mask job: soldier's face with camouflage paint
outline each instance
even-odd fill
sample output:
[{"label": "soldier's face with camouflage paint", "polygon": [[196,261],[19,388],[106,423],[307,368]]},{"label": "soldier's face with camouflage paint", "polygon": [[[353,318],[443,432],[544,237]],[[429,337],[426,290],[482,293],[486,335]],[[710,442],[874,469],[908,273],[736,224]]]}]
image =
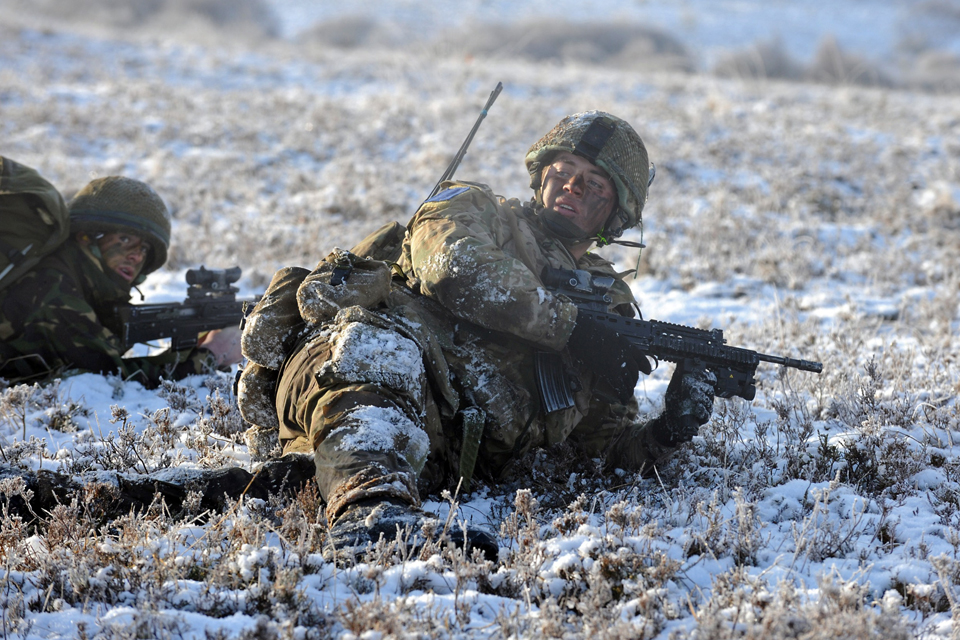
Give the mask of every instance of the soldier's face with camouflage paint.
[{"label": "soldier's face with camouflage paint", "polygon": [[140,273],[150,252],[150,245],[137,235],[125,232],[105,234],[96,240],[105,268],[121,277],[124,281],[132,283]]},{"label": "soldier's face with camouflage paint", "polygon": [[617,201],[616,189],[612,181],[604,171],[585,158],[568,152],[560,152],[543,171],[541,196],[545,207],[556,211],[574,224],[586,234],[591,235],[597,233],[613,211]]}]

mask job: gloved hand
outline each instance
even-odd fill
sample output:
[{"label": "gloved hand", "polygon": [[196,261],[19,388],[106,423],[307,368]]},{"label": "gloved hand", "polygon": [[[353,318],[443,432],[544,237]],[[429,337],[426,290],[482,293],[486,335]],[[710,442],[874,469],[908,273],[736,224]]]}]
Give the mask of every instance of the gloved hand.
[{"label": "gloved hand", "polygon": [[620,402],[628,402],[633,395],[641,370],[650,374],[650,364],[646,357],[636,352],[625,339],[618,334],[612,324],[598,320],[586,314],[580,314],[567,344],[572,354],[588,369],[607,381],[613,388]]},{"label": "gloved hand", "polygon": [[691,440],[698,432],[700,427],[708,422],[712,414],[717,379],[714,373],[702,367],[686,366],[680,362],[673,374],[665,396],[665,410],[658,423],[655,435],[660,443],[669,446],[677,446]]}]

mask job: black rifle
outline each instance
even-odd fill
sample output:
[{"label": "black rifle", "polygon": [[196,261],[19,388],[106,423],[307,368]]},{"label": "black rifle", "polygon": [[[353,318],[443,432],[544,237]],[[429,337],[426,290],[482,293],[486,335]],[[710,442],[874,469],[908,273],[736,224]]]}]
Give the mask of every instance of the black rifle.
[{"label": "black rifle", "polygon": [[[542,281],[552,293],[565,295],[578,306],[578,317],[589,317],[607,324],[642,355],[677,363],[689,369],[704,368],[712,371],[717,375],[716,396],[722,398],[741,397],[751,402],[756,394],[755,372],[760,361],[817,373],[822,371],[822,363],[760,353],[743,348],[727,346],[721,329],[704,330],[660,321],[630,318],[606,311],[612,300],[608,293],[615,280],[611,277],[595,276],[584,270],[553,269],[547,266],[542,275]],[[539,352],[537,356],[537,379],[545,409],[549,412],[573,406],[573,393],[579,383],[571,378],[564,369],[558,354]]]},{"label": "black rifle", "polygon": [[231,285],[241,277],[240,267],[223,270],[209,270],[202,266],[198,269],[191,269],[186,272],[187,296],[183,302],[179,302],[118,306],[116,311],[123,328],[121,337],[125,348],[129,348],[133,345],[163,338],[171,338],[171,348],[176,350],[191,348],[198,344],[198,336],[201,332],[233,326],[239,326],[245,315],[247,305],[255,303],[258,298],[236,300],[237,288]]}]

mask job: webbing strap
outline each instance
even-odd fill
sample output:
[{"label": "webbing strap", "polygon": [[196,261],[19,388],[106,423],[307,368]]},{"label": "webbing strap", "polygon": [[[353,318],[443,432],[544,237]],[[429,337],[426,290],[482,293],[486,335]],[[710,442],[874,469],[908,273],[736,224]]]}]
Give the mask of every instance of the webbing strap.
[{"label": "webbing strap", "polygon": [[616,125],[604,118],[596,118],[589,126],[575,146],[575,153],[582,156],[595,163],[607,142],[616,129]]},{"label": "webbing strap", "polygon": [[9,264],[0,272],[0,280],[7,276],[14,268],[19,267],[26,258],[26,253],[33,247],[33,243],[29,244],[21,250],[19,250],[0,239],[0,250],[5,256],[9,260]]},{"label": "webbing strap", "polygon": [[12,264],[17,266],[26,259],[26,255],[33,246],[33,242],[29,244],[22,249],[19,249],[0,239],[0,251]]},{"label": "webbing strap", "polygon": [[460,456],[459,474],[462,480],[461,491],[468,491],[479,452],[480,443],[483,431],[485,419],[484,413],[478,407],[469,407],[460,412],[463,425],[463,435]]}]

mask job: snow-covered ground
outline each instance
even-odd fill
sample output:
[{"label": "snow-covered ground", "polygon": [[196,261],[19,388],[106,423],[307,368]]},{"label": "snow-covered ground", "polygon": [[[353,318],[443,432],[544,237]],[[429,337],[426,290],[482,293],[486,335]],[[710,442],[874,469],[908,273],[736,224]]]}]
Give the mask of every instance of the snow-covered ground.
[{"label": "snow-covered ground", "polygon": [[[960,439],[957,348],[960,227],[960,103],[954,95],[769,82],[753,84],[704,76],[532,65],[521,61],[436,60],[409,53],[304,49],[284,44],[201,46],[164,38],[138,40],[21,27],[0,18],[0,153],[35,167],[69,194],[95,175],[122,173],[151,182],[175,212],[172,261],[143,287],[148,301],[180,299],[187,266],[244,267],[241,295],[257,293],[280,265],[311,266],[334,246],[348,247],[388,219],[405,220],[430,189],[498,79],[507,87],[486,119],[458,175],[490,183],[503,195],[525,197],[528,185],[521,160],[528,146],[566,113],[601,107],[635,123],[659,168],[646,212],[639,278],[631,281],[646,317],[724,330],[731,344],[825,363],[821,376],[762,366],[756,401],[718,401],[716,417],[658,478],[607,477],[563,451],[531,456],[526,482],[482,488],[459,503],[459,515],[499,530],[502,562],[492,568],[447,555],[396,560],[384,549],[356,568],[338,570],[319,556],[324,533],[309,495],[275,503],[249,499],[209,519],[153,514],[95,531],[87,496],[34,531],[4,517],[0,523],[0,596],[4,634],[26,638],[121,637],[526,637],[530,635],[620,637],[818,637],[805,623],[835,637],[956,637],[960,578]],[[145,472],[238,465],[254,470],[231,399],[232,376],[199,376],[161,390],[85,373],[46,388],[6,388],[0,401],[0,444],[5,464],[30,470]],[[908,3],[738,3],[621,3],[615,15],[649,16],[704,45],[771,35],[809,31],[808,44],[828,32],[878,58]],[[452,11],[421,14],[422,2],[370,4],[381,15],[442,29]],[[285,31],[304,29],[334,5],[286,2]],[[665,366],[637,385],[643,411],[657,411],[670,373]],[[513,15],[501,2],[464,3],[473,14]],[[638,266],[635,250],[605,249],[624,270]],[[425,507],[445,516],[449,502],[435,495]],[[518,9],[540,16],[550,7],[531,1]],[[21,489],[4,479],[0,493],[9,497]]]}]

